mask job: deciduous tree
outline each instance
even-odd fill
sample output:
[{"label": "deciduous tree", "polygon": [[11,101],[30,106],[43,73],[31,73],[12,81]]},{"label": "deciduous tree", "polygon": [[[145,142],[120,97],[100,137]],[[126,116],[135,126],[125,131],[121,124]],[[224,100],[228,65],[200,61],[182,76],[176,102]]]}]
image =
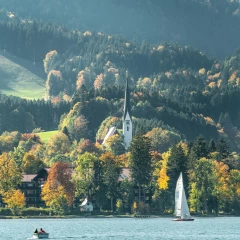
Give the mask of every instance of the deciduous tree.
[{"label": "deciduous tree", "polygon": [[25,198],[23,193],[19,190],[10,190],[5,193],[4,192],[3,199],[4,203],[6,203],[13,213],[14,214],[18,214],[21,209],[25,206]]},{"label": "deciduous tree", "polygon": [[1,178],[0,185],[0,194],[2,195],[10,190],[12,190],[16,188],[17,186],[21,181],[22,175],[21,171],[14,160],[10,153],[2,153],[4,154],[0,155],[0,180]]},{"label": "deciduous tree", "polygon": [[[42,190],[42,198],[46,203],[46,205],[55,208],[55,204],[57,206],[61,206],[59,202],[63,204],[62,206],[62,210],[72,205],[74,200],[74,195],[75,189],[73,183],[71,182],[72,176],[72,170],[69,168],[67,163],[57,162],[52,167],[46,182]],[[62,203],[65,202],[65,204]]]}]

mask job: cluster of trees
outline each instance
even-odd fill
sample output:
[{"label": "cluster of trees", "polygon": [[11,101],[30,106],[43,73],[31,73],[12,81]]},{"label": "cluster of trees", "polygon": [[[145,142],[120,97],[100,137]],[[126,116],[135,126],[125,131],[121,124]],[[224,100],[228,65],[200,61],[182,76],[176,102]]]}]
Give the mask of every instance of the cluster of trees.
[{"label": "cluster of trees", "polygon": [[[133,139],[129,152],[125,152],[122,142],[121,134],[119,132],[108,139],[104,146],[86,139],[79,142],[75,141],[71,142],[67,135],[61,132],[52,136],[48,143],[42,143],[40,138],[34,134],[8,133],[8,137],[12,139],[12,147],[4,151],[0,156],[0,193],[3,199],[16,214],[24,205],[24,195],[16,189],[21,180],[21,174],[26,173],[35,173],[45,166],[52,167],[42,190],[42,198],[55,214],[64,214],[68,213],[74,201],[81,201],[87,197],[94,203],[96,208],[107,210],[116,210],[120,212],[136,212],[145,213],[151,211],[161,213],[169,213],[174,211],[174,193],[177,179],[180,173],[183,173],[185,188],[191,211],[198,213],[209,214],[227,213],[240,214],[240,192],[239,188],[240,174],[240,156],[235,152],[231,152],[225,140],[221,139],[217,142],[213,140],[207,141],[201,136],[189,143],[183,141],[172,133],[166,134],[159,128],[145,135],[137,134]],[[170,145],[163,145],[161,133],[173,138],[175,142]],[[157,144],[160,138],[161,143]]]},{"label": "cluster of trees", "polygon": [[70,103],[66,101],[53,101],[35,100],[29,100],[23,99],[16,97],[10,96],[6,96],[0,93],[0,133],[3,133],[5,131],[18,131],[22,133],[30,133],[36,128],[41,128],[42,130],[46,130],[57,129],[60,118],[62,114],[67,113],[70,109]]},{"label": "cluster of trees", "polygon": [[78,29],[85,31],[93,29],[97,31],[115,34],[121,34],[141,41],[145,39],[153,43],[157,43],[160,41],[165,41],[178,42],[185,45],[191,45],[213,56],[224,57],[230,53],[239,46],[238,42],[239,36],[239,18],[240,10],[239,1],[235,1],[225,0],[221,1],[213,0],[203,0],[199,1],[193,0],[181,0],[177,1],[153,0],[146,1],[142,0],[123,1],[113,0],[103,0],[100,2],[97,0],[88,1],[84,0],[61,1],[55,0],[50,1],[44,0],[22,0],[21,3],[13,0],[0,0],[1,7],[5,8],[9,16],[14,17],[18,16],[24,19],[35,19],[67,25],[67,27]]}]

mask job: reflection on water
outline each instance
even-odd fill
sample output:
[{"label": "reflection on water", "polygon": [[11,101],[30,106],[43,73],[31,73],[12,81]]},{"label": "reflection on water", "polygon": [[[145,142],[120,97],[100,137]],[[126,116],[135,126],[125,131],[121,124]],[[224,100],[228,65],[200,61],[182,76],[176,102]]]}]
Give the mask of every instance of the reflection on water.
[{"label": "reflection on water", "polygon": [[0,240],[20,240],[33,239],[32,234],[35,228],[42,228],[50,233],[49,239],[86,239],[109,240],[141,239],[180,240],[199,240],[238,240],[240,235],[240,218],[234,217],[222,217],[218,218],[197,218],[192,222],[174,222],[169,218],[136,219],[128,218],[90,218],[68,219],[0,219]]}]

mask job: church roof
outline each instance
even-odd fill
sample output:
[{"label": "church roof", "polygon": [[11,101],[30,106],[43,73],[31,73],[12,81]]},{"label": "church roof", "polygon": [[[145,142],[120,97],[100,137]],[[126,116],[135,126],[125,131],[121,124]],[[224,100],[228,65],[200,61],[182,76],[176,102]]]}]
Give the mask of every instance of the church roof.
[{"label": "church roof", "polygon": [[126,79],[125,97],[124,108],[124,112],[123,119],[125,119],[128,111],[129,114],[132,121],[131,113],[130,100],[130,94],[128,84],[128,76]]}]

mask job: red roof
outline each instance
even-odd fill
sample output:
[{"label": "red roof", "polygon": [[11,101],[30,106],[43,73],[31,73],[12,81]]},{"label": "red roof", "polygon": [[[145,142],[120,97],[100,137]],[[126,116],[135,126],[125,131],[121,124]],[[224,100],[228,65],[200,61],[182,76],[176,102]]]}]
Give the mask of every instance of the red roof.
[{"label": "red roof", "polygon": [[125,179],[130,180],[131,179],[130,172],[129,168],[123,168],[122,171],[121,175],[120,173],[119,181],[123,181]]},{"label": "red roof", "polygon": [[30,182],[38,175],[36,174],[23,174],[22,177],[22,182]]}]

